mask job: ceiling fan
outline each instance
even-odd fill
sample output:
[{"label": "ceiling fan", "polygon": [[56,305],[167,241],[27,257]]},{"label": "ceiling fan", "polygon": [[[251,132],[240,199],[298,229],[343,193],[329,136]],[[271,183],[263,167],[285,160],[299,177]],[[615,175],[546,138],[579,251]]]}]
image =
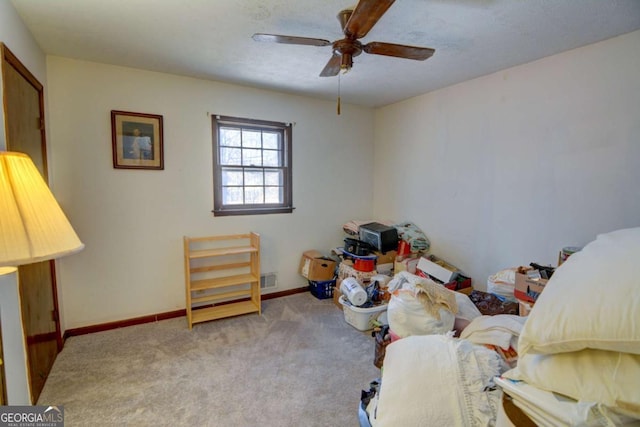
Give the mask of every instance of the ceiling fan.
[{"label": "ceiling fan", "polygon": [[365,37],[372,28],[394,2],[396,0],[359,0],[355,8],[342,10],[337,16],[345,36],[343,39],[332,42],[323,39],[282,35],[257,33],[252,36],[255,41],[316,46],[324,46],[333,45],[333,54],[320,74],[321,77],[337,76],[341,70],[345,72],[353,67],[353,57],[357,56],[363,52],[373,54],[418,60],[426,60],[434,54],[435,50],[427,47],[419,47],[381,42],[370,42],[363,45],[358,39]]}]

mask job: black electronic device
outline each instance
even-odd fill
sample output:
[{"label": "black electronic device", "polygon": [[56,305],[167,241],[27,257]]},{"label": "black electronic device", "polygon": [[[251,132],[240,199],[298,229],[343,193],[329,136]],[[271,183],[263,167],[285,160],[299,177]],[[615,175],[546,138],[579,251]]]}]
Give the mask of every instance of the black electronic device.
[{"label": "black electronic device", "polygon": [[382,224],[375,222],[364,224],[359,226],[359,236],[360,240],[369,243],[372,247],[381,252],[385,253],[392,250],[396,250],[398,245],[398,233],[395,227]]},{"label": "black electronic device", "polygon": [[349,253],[358,256],[365,256],[369,254],[373,250],[372,246],[368,243],[357,239],[349,238],[344,238],[344,250]]}]

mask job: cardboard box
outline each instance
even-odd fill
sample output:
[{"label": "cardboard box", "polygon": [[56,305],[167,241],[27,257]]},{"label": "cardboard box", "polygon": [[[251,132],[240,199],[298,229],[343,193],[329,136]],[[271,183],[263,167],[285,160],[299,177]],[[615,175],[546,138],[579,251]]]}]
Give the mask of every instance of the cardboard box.
[{"label": "cardboard box", "polygon": [[376,265],[376,270],[378,274],[381,274],[389,276],[393,276],[394,270],[394,264],[392,261],[391,263],[379,264]]},{"label": "cardboard box", "polygon": [[428,255],[430,256],[421,257],[418,263],[417,268],[422,271],[443,283],[449,283],[455,280],[457,275],[460,274],[460,270],[456,267],[449,264],[433,255]]},{"label": "cardboard box", "polygon": [[415,274],[417,267],[419,263],[419,258],[408,258],[398,261],[397,259],[394,264],[394,273],[396,274],[402,271],[407,271],[412,274]]},{"label": "cardboard box", "polygon": [[[468,296],[473,290],[472,283],[472,279],[463,275],[464,274],[459,273],[454,280],[448,283],[442,283],[442,285],[451,290],[467,294]],[[416,275],[426,278],[431,279],[437,282],[437,279],[434,279],[422,270],[418,269],[416,271]]]},{"label": "cardboard box", "polygon": [[528,316],[534,304],[530,302],[524,301],[518,299],[519,311],[519,316]]},{"label": "cardboard box", "polygon": [[397,251],[395,250],[391,250],[383,254],[382,252],[376,251],[373,252],[374,255],[377,256],[377,264],[386,264],[390,263],[392,264],[394,263],[397,256]]},{"label": "cardboard box", "polygon": [[461,275],[463,274],[458,274],[456,278],[452,281],[444,284],[445,287],[451,290],[469,294],[473,291],[472,284],[472,278]]},{"label": "cardboard box", "polygon": [[328,281],[333,279],[335,275],[336,262],[328,257],[324,257],[323,254],[316,250],[309,250],[304,252],[301,258],[299,269],[299,273],[308,280],[317,281]]},{"label": "cardboard box", "polygon": [[535,302],[549,280],[543,279],[531,279],[526,274],[516,273],[516,278],[514,291],[514,295],[517,299],[528,302]]},{"label": "cardboard box", "polygon": [[467,296],[471,294],[473,291],[474,290],[472,286],[467,286],[469,287],[461,288],[454,291],[458,292],[467,295]]}]

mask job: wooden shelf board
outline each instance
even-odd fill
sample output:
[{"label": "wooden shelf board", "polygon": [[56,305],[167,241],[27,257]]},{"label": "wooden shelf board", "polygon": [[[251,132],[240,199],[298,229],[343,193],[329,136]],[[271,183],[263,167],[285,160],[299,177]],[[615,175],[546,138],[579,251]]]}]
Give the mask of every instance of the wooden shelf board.
[{"label": "wooden shelf board", "polygon": [[245,289],[243,290],[233,291],[215,294],[207,295],[199,297],[192,297],[191,299],[192,303],[212,302],[224,300],[234,298],[238,298],[251,297],[251,289]]},{"label": "wooden shelf board", "polygon": [[191,282],[190,289],[192,291],[205,290],[237,285],[248,284],[259,282],[260,278],[250,273],[245,274],[221,277],[208,279],[196,280]]},{"label": "wooden shelf board", "polygon": [[243,302],[238,302],[203,308],[192,310],[192,323],[196,323],[228,317],[256,312],[259,312],[259,307],[251,301],[241,301]]},{"label": "wooden shelf board", "polygon": [[209,249],[198,250],[194,250],[190,251],[189,256],[190,259],[194,259],[211,257],[229,255],[235,255],[253,253],[258,252],[257,248],[250,246],[242,246],[238,247],[229,247]]},{"label": "wooden shelf board", "polygon": [[251,266],[251,263],[248,261],[244,262],[240,262],[222,264],[208,265],[190,268],[190,273],[194,274],[206,272],[225,270],[239,268],[246,268]]},{"label": "wooden shelf board", "polygon": [[190,242],[198,242],[225,241],[229,241],[245,239],[250,239],[254,233],[247,233],[243,234],[225,235],[216,236],[194,237],[189,237],[185,236],[184,238]]}]

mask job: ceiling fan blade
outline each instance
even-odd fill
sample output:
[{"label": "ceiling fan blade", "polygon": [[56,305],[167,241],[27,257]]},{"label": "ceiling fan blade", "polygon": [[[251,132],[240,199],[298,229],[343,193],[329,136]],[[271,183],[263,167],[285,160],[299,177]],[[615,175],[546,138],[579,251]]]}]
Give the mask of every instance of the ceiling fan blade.
[{"label": "ceiling fan blade", "polygon": [[264,42],[271,42],[285,44],[310,45],[311,46],[325,46],[333,44],[330,41],[322,39],[303,37],[292,36],[260,33],[255,33],[252,37],[255,41]]},{"label": "ceiling fan blade", "polygon": [[395,44],[380,42],[371,42],[363,46],[363,50],[367,53],[418,60],[425,60],[432,56],[435,52],[435,50],[431,48],[410,46],[406,45]]},{"label": "ceiling fan blade", "polygon": [[344,32],[347,37],[358,39],[364,37],[371,29],[394,2],[396,0],[359,0],[359,1],[344,28]]},{"label": "ceiling fan blade", "polygon": [[338,75],[341,69],[341,55],[333,55],[328,62],[320,74],[321,77],[330,77]]}]

